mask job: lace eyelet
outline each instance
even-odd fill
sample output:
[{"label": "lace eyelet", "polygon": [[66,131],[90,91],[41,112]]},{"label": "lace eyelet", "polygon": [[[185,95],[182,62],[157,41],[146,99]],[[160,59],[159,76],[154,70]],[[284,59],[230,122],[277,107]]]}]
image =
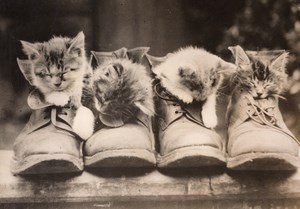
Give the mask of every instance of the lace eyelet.
[{"label": "lace eyelet", "polygon": [[63,112],[60,114],[64,115],[68,115],[68,113],[67,112]]}]

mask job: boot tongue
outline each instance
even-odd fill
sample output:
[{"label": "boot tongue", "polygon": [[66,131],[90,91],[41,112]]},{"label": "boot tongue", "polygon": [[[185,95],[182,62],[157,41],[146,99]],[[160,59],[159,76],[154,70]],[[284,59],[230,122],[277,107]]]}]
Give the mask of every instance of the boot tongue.
[{"label": "boot tongue", "polygon": [[45,101],[44,97],[43,96],[38,89],[37,90],[36,88],[32,90],[29,95],[27,99],[27,102],[30,108],[34,110],[36,110],[51,106],[53,105]]},{"label": "boot tongue", "polygon": [[[156,94],[160,99],[164,100],[168,103],[170,103],[170,108],[173,109],[180,107],[180,111],[176,110],[175,113],[180,113],[173,117],[169,114],[167,121],[169,121],[168,124],[170,124],[176,120],[178,118],[184,115],[187,119],[204,127],[204,126],[201,115],[202,108],[203,102],[193,102],[189,104],[186,104],[182,102],[170,93],[163,87],[158,83],[154,86],[154,90]],[[179,106],[177,107],[172,107],[171,103],[176,103],[176,106]]]},{"label": "boot tongue", "polygon": [[201,102],[194,102],[190,104],[185,104],[183,107],[186,113],[186,117],[190,120],[191,120],[196,123],[204,127],[201,115],[202,107],[203,103]]},{"label": "boot tongue", "polygon": [[[45,101],[43,94],[41,94],[39,90],[35,88],[30,93],[27,99],[28,104],[31,109],[39,112],[41,109],[41,112],[45,112],[44,119],[43,121],[51,121],[51,123],[55,126],[68,131],[71,133],[73,133],[71,126],[73,118],[75,113],[72,107],[68,106],[68,105],[64,107],[56,107],[52,104]],[[44,125],[41,122],[40,126]]]}]

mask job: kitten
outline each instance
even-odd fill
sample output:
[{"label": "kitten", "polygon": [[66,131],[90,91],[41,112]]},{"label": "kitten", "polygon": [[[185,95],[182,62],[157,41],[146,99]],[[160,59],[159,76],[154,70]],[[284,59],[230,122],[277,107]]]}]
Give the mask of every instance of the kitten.
[{"label": "kitten", "polygon": [[[24,53],[29,57],[27,61],[17,59],[18,63],[23,74],[32,86],[36,87],[45,101],[47,103],[62,107],[68,104],[77,110],[72,126],[75,132],[84,139],[88,138],[91,134],[92,127],[83,127],[84,124],[91,125],[91,113],[88,109],[83,107],[81,103],[82,90],[83,86],[83,77],[89,67],[85,56],[84,41],[84,35],[81,31],[76,37],[72,39],[67,37],[54,37],[46,42],[29,43],[25,41],[21,41]],[[90,121],[86,123],[82,121]]]},{"label": "kitten", "polygon": [[223,79],[222,73],[230,72],[237,68],[233,64],[226,62],[217,56],[210,53],[203,49],[192,47],[188,47],[179,50],[172,54],[169,54],[165,62],[161,63],[152,70],[160,81],[162,86],[173,95],[184,103],[188,104],[194,101],[200,102],[204,102],[202,108],[202,118],[204,125],[208,128],[213,128],[217,125],[216,106],[216,99],[217,91]]},{"label": "kitten", "polygon": [[116,127],[120,126],[132,118],[140,111],[151,117],[154,113],[154,106],[152,88],[152,80],[146,69],[142,64],[134,63],[129,59],[123,58],[110,58],[100,64],[94,71],[93,81],[94,101],[94,105],[102,123],[109,126]]},{"label": "kitten", "polygon": [[286,67],[288,53],[284,51],[270,51],[246,52],[239,46],[234,47],[228,47],[232,52],[236,58],[236,64],[238,67],[238,71],[233,75],[231,83],[237,88],[243,90],[247,92],[255,99],[262,99],[266,98],[270,96],[279,96],[284,91],[287,80]]}]

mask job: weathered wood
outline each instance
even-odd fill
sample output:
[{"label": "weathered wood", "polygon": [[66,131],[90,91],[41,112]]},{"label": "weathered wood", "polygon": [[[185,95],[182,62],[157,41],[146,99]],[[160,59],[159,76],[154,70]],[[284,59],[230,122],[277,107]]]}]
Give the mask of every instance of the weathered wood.
[{"label": "weathered wood", "polygon": [[300,200],[300,172],[229,172],[225,169],[201,168],[203,169],[167,169],[163,170],[151,169],[130,169],[126,168],[114,169],[89,170],[77,175],[58,175],[14,176],[10,173],[9,167],[12,151],[0,151],[0,203],[41,203],[46,202],[50,203],[77,202],[109,202],[154,201],[212,201],[221,202],[225,200],[241,200],[254,201],[278,199],[289,199]]}]

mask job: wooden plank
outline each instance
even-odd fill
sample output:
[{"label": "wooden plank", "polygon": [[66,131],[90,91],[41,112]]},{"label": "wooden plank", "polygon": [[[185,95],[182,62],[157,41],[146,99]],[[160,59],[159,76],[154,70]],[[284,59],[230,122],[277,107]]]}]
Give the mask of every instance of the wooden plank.
[{"label": "wooden plank", "polygon": [[85,171],[81,174],[77,175],[49,175],[13,176],[9,169],[10,160],[12,155],[12,151],[0,151],[0,203],[34,203],[51,202],[55,203],[66,202],[93,202],[97,201],[106,202],[135,201],[193,201],[236,200],[295,199],[300,199],[300,174],[299,170],[295,172],[229,172],[225,169],[214,169],[210,168],[194,169],[167,169],[163,170],[151,169],[106,169]]},{"label": "wooden plank", "polygon": [[63,202],[57,203],[25,203],[8,204],[0,205],[0,208],[7,209],[109,209],[164,209],[300,209],[300,199],[269,199],[267,200],[208,200],[178,201],[174,200],[170,201],[127,201],[105,202],[95,202],[73,203],[67,203]]}]

